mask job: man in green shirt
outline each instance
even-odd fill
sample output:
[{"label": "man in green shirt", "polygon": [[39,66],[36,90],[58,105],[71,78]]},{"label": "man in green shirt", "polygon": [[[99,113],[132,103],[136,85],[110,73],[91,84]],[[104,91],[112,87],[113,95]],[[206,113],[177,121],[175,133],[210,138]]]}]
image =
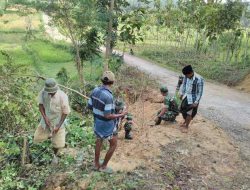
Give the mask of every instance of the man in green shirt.
[{"label": "man in green shirt", "polygon": [[178,106],[175,100],[169,96],[167,87],[166,86],[162,86],[160,89],[162,96],[164,96],[163,104],[164,104],[161,110],[157,113],[157,117],[155,119],[155,125],[159,125],[160,124],[162,120],[167,121],[169,121],[174,122],[176,117],[178,114]]}]

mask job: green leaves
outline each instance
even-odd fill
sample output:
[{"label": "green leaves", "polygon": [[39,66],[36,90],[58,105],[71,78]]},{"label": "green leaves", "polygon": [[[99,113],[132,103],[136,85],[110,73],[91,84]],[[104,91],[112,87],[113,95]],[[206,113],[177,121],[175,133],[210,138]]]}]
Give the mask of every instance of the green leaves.
[{"label": "green leaves", "polygon": [[34,93],[35,86],[31,79],[27,77],[21,77],[21,75],[25,75],[27,72],[26,68],[24,67],[12,64],[12,59],[7,53],[3,52],[2,53],[6,58],[6,63],[0,66],[0,76],[1,80],[0,83],[1,89],[0,100],[1,98],[0,105],[0,121],[1,119],[0,127],[0,131],[4,131],[6,130],[11,134],[15,135],[17,133],[27,130],[31,126],[37,123],[37,114],[35,114],[37,111],[36,101],[35,99],[36,97]]},{"label": "green leaves", "polygon": [[144,13],[144,9],[140,8],[129,12],[128,13],[123,15],[120,19],[120,33],[119,37],[120,41],[125,42],[123,43],[133,44],[133,46],[136,42],[137,41],[143,41],[143,39],[141,31],[140,31],[142,27],[145,23],[144,23],[146,19],[145,20]]}]

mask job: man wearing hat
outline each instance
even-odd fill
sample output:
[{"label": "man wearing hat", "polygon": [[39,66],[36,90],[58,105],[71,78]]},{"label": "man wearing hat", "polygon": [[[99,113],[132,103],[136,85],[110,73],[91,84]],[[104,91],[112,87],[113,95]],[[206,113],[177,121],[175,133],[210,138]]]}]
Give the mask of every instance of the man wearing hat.
[{"label": "man wearing hat", "polygon": [[181,128],[182,132],[186,133],[188,130],[189,125],[191,121],[195,116],[197,113],[199,103],[202,96],[203,92],[204,81],[202,77],[195,73],[194,72],[191,65],[187,65],[189,66],[185,66],[182,70],[182,73],[185,75],[180,93],[180,96],[182,100],[180,111],[181,112],[184,119],[185,120],[181,126]]},{"label": "man wearing hat", "polygon": [[59,88],[54,78],[50,78],[45,81],[45,86],[38,96],[39,110],[41,113],[42,117],[38,127],[35,132],[34,137],[34,143],[38,143],[43,141],[51,137],[53,146],[54,153],[53,163],[58,163],[57,155],[58,149],[65,147],[65,131],[64,122],[67,116],[70,112],[70,108],[68,100],[68,96],[62,91]]},{"label": "man wearing hat", "polygon": [[[167,121],[171,121],[171,122],[175,121],[176,117],[178,114],[178,106],[174,99],[169,96],[168,92],[168,88],[166,86],[162,86],[160,89],[160,91],[162,95],[164,98],[163,103],[164,105],[161,110],[157,113],[157,117],[155,119],[155,125],[159,125],[160,124],[162,120]],[[162,102],[163,101],[159,102],[162,103]]]},{"label": "man wearing hat", "polygon": [[[106,167],[113,154],[116,148],[117,144],[117,135],[114,134],[115,123],[117,118],[124,117],[127,113],[126,111],[116,114],[115,111],[115,107],[112,93],[111,88],[115,80],[114,74],[110,71],[105,71],[101,79],[103,85],[94,89],[91,94],[90,98],[88,102],[88,107],[93,111],[94,121],[94,132],[96,136],[95,153],[95,161],[94,159],[95,169],[97,170],[109,173],[112,173],[112,168]],[[107,152],[103,163],[100,163],[100,153],[102,145],[104,140],[108,140],[110,145],[108,152]]]}]

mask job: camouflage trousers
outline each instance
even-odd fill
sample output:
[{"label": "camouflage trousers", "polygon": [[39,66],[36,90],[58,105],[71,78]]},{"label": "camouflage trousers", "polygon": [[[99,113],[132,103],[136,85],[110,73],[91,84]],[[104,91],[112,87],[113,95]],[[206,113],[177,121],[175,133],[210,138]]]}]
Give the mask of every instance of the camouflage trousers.
[{"label": "camouflage trousers", "polygon": [[124,124],[124,127],[125,131],[131,131],[132,129],[132,124],[131,124],[127,122]]},{"label": "camouflage trousers", "polygon": [[[160,117],[161,120],[168,121],[175,121],[176,117],[178,114],[176,114],[176,113],[172,111],[170,111],[166,112],[163,116]],[[159,111],[158,114],[160,113]]]}]

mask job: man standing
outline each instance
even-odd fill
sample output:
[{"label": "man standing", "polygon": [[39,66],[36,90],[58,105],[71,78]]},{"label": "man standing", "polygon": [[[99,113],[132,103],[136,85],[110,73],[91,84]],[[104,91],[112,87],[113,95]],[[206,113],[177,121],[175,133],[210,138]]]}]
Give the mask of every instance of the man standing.
[{"label": "man standing", "polygon": [[197,113],[199,102],[202,96],[204,83],[203,78],[195,73],[194,72],[191,65],[187,65],[189,66],[185,66],[182,70],[182,72],[185,76],[183,82],[182,88],[180,92],[180,97],[182,100],[180,111],[181,112],[184,119],[185,120],[181,126],[181,131],[185,133],[189,132],[188,131],[188,128],[191,121],[195,116]]},{"label": "man standing", "polygon": [[65,134],[64,122],[67,116],[70,112],[69,102],[68,101],[68,96],[64,92],[60,90],[54,78],[50,78],[45,81],[45,85],[44,89],[40,92],[38,97],[39,109],[41,113],[42,117],[39,125],[35,132],[34,137],[34,143],[38,143],[43,141],[51,137],[53,146],[54,153],[54,157],[51,163],[57,164],[58,162],[57,154],[59,149],[65,147]]},{"label": "man standing", "polygon": [[[95,154],[95,158],[94,162],[95,166],[95,169],[103,172],[112,173],[112,168],[106,167],[115,150],[117,145],[117,135],[113,135],[118,133],[114,132],[115,124],[115,120],[118,118],[123,117],[127,114],[126,110],[119,114],[115,114],[115,107],[113,97],[111,90],[111,86],[112,86],[115,80],[114,74],[110,71],[105,71],[101,79],[103,85],[94,89],[92,93],[88,102],[88,107],[93,111],[94,119],[94,132],[96,136]],[[104,140],[108,140],[110,144],[108,152],[107,152],[103,163],[100,163],[100,153],[103,141]]]}]

